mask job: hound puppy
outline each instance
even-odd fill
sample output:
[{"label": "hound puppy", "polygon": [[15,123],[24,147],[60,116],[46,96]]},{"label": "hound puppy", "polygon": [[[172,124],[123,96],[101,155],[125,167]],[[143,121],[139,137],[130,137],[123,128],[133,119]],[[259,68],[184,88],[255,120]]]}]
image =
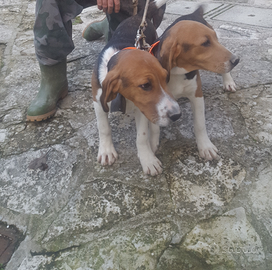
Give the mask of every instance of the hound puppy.
[{"label": "hound puppy", "polygon": [[[215,32],[207,22],[203,18],[203,8],[199,7],[194,13],[178,18],[172,25],[170,25],[159,39],[159,44],[152,49],[153,53],[162,65],[168,72],[168,86],[170,91],[175,99],[185,97],[189,98],[193,110],[194,120],[194,129],[198,148],[200,156],[205,159],[210,160],[217,157],[218,150],[212,143],[208,137],[206,129],[204,111],[204,101],[198,69],[202,69],[218,73],[223,74],[224,86],[227,90],[235,91],[235,85],[229,73],[238,63],[240,59],[235,56],[219,43]],[[159,136],[159,127],[157,127],[156,135]],[[153,139],[158,141],[158,138]]]},{"label": "hound puppy", "polygon": [[[117,154],[112,141],[111,130],[108,119],[108,115],[110,102],[121,94],[127,100],[122,104],[127,104],[126,108],[120,108],[126,112],[130,106],[135,110],[135,115],[137,131],[137,146],[138,154],[144,173],[154,175],[162,172],[161,163],[156,157],[154,153],[158,145],[158,137],[153,133],[157,131],[157,126],[166,126],[171,122],[177,120],[180,116],[180,109],[178,104],[169,93],[166,80],[167,76],[167,72],[162,67],[157,59],[147,52],[136,49],[122,49],[134,46],[136,34],[142,18],[136,15],[127,19],[121,23],[115,32],[112,38],[99,55],[92,77],[92,89],[96,116],[99,133],[99,142],[98,161],[103,165],[112,165],[117,158]],[[148,44],[152,44],[156,38],[156,32],[152,23],[148,19],[145,32]]]}]

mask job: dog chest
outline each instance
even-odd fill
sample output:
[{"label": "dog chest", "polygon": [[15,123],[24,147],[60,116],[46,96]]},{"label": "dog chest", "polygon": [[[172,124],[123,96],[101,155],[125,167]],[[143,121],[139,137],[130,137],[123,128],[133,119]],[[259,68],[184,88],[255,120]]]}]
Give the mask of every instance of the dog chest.
[{"label": "dog chest", "polygon": [[173,68],[170,73],[170,79],[168,83],[168,87],[174,98],[177,99],[183,97],[187,97],[191,95],[194,95],[197,89],[197,76],[192,77],[194,78],[189,79],[187,78],[185,73],[187,73],[185,69],[181,68]]}]

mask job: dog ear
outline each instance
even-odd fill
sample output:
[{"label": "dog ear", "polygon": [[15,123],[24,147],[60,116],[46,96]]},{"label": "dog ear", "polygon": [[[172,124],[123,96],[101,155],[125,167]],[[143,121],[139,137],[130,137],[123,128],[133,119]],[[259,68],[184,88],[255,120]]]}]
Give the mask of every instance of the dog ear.
[{"label": "dog ear", "polygon": [[170,78],[170,72],[173,67],[177,65],[177,59],[179,55],[181,52],[181,45],[176,42],[172,42],[174,41],[170,39],[167,39],[163,44],[162,48],[161,48],[159,57],[158,59],[164,69],[166,69],[168,73],[167,80],[168,82]]},{"label": "dog ear", "polygon": [[201,5],[197,8],[198,9],[194,11],[193,14],[199,17],[202,17],[203,18],[204,13],[204,9],[202,5]]},{"label": "dog ear", "polygon": [[203,18],[204,14],[204,7],[201,5],[193,14],[199,18],[200,18],[200,22],[204,23],[206,26],[212,29],[214,28]]},{"label": "dog ear", "polygon": [[102,84],[102,94],[100,98],[100,100],[102,107],[105,112],[109,112],[109,108],[107,104],[109,102],[115,98],[121,86],[122,82],[119,76],[118,72],[117,72],[113,70],[108,72]]}]

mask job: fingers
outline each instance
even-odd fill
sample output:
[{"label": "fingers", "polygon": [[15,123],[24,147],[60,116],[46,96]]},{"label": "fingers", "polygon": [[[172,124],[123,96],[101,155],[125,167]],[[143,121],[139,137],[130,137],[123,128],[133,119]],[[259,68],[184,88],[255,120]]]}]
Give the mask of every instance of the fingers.
[{"label": "fingers", "polygon": [[120,10],[120,0],[114,0],[114,5],[115,11],[114,9],[115,13],[118,13]]},{"label": "fingers", "polygon": [[97,0],[97,6],[99,10],[102,10],[103,9],[102,0]]},{"label": "fingers", "polygon": [[113,7],[113,0],[103,0],[103,12],[110,14],[112,13]]},{"label": "fingers", "polygon": [[110,14],[114,11],[116,13],[118,13],[120,10],[120,0],[97,0],[97,6],[99,10],[103,10],[103,12]]}]

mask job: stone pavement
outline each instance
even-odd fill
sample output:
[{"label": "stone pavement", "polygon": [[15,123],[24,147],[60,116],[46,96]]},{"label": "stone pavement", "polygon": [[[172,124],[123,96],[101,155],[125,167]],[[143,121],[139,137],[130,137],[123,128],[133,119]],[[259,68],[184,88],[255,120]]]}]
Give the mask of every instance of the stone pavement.
[{"label": "stone pavement", "polygon": [[[272,102],[272,0],[204,1],[173,1],[169,3],[161,29],[165,29],[178,15],[192,12],[199,3],[206,3],[206,18],[216,31],[222,44],[241,57],[241,62],[231,73],[239,88],[236,93],[223,92],[221,76],[207,72],[201,72],[206,108],[207,127],[210,138],[219,149],[221,157],[219,161],[205,162],[199,158],[192,128],[192,113],[187,99],[179,100],[183,117],[170,126],[162,129],[160,146],[157,156],[163,163],[163,175],[152,177],[143,175],[140,163],[136,155],[135,136],[135,124],[132,116],[110,115],[113,132],[113,140],[119,155],[118,161],[111,167],[102,167],[96,161],[98,146],[98,137],[90,87],[90,80],[94,62],[105,41],[86,42],[80,35],[87,23],[103,16],[96,8],[87,9],[80,16],[82,24],[75,24],[73,32],[76,48],[68,58],[69,94],[61,103],[54,118],[41,123],[29,123],[25,121],[27,106],[35,96],[39,83],[39,72],[33,45],[33,28],[35,0],[0,0],[0,58],[1,63],[0,98],[0,225],[19,229],[21,236],[20,243],[5,269],[12,270],[49,269],[140,270],[197,270],[250,269],[267,270],[272,269],[272,148],[272,126],[271,122]],[[45,165],[39,169],[29,165],[34,159],[43,156]]]}]

